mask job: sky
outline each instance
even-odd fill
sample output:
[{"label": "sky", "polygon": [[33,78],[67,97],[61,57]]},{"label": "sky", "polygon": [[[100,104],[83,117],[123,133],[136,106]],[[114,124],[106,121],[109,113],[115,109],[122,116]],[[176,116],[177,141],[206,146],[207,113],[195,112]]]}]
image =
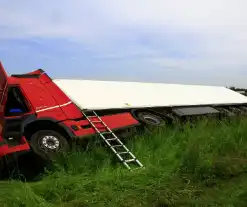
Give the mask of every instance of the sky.
[{"label": "sky", "polygon": [[40,68],[44,69],[52,78],[65,78],[134,81],[191,84],[214,85],[247,87],[247,0],[241,0],[98,0],[44,0],[40,1],[22,0],[0,0],[0,59],[9,74],[25,73]]}]

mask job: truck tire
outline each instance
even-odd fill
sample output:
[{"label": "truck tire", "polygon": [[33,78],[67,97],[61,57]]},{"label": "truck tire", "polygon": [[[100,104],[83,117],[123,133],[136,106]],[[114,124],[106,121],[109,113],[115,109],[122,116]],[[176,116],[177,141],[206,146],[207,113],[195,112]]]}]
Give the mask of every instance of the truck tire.
[{"label": "truck tire", "polygon": [[31,136],[30,141],[30,145],[32,149],[37,155],[46,160],[50,160],[53,156],[59,153],[68,151],[69,147],[69,144],[67,140],[64,136],[57,132],[52,130],[41,130],[36,132]]},{"label": "truck tire", "polygon": [[159,126],[164,120],[159,116],[149,112],[141,111],[142,112],[137,112],[137,114],[136,115],[139,120],[143,123],[147,125],[155,126]]}]

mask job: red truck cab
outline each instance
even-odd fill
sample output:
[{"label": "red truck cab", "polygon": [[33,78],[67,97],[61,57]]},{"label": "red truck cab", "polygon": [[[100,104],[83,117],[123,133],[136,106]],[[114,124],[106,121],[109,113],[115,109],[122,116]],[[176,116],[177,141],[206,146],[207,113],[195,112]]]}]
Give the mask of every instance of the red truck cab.
[{"label": "red truck cab", "polygon": [[[95,130],[83,115],[81,109],[76,106],[69,98],[52,80],[41,68],[26,74],[14,75],[8,76],[0,61],[0,149],[0,157],[18,152],[25,152],[31,149],[40,156],[45,157],[49,154],[62,150],[67,150],[70,144],[73,139],[95,134]],[[101,116],[101,118],[107,125],[110,129],[114,130],[138,125],[140,123],[128,112],[110,114]]]}]

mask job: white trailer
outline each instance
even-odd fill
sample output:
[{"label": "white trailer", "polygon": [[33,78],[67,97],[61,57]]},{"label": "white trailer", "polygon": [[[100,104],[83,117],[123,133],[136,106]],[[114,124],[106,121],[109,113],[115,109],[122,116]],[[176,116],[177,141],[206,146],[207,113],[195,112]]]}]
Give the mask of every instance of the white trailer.
[{"label": "white trailer", "polygon": [[190,85],[175,84],[153,83],[129,82],[103,81],[87,80],[54,79],[54,81],[69,97],[72,100],[82,109],[100,110],[105,109],[135,108],[152,107],[165,107],[186,106],[209,105],[218,105],[247,104],[247,97],[227,88],[214,86]]},{"label": "white trailer", "polygon": [[174,84],[154,83],[132,82],[109,81],[87,80],[55,79],[52,81],[80,108],[84,110],[95,110],[99,111],[110,110],[134,110],[143,113],[135,114],[135,116],[143,121],[152,119],[157,122],[158,117],[153,115],[163,114],[163,116],[167,116],[172,113],[179,116],[183,116],[208,114],[224,112],[229,115],[234,113],[247,111],[247,97],[225,87],[217,86],[191,85]]}]

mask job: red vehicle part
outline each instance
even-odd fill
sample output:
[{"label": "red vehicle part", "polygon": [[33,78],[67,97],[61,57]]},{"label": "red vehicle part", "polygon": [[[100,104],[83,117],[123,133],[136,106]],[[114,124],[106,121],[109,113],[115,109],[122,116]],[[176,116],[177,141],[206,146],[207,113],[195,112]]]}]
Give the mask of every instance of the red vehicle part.
[{"label": "red vehicle part", "polygon": [[8,84],[8,77],[0,61],[0,157],[16,152],[29,150],[31,148],[30,147],[25,138],[25,137],[22,136],[20,140],[20,144],[16,146],[10,147],[12,146],[9,146],[4,137],[4,130],[6,126],[5,125],[6,121],[4,116],[4,112],[5,106],[7,100]]},{"label": "red vehicle part", "polygon": [[[82,137],[95,134],[95,130],[91,127],[90,123],[86,120],[81,111],[63,92],[50,78],[44,71],[40,69],[26,74],[7,76],[7,75],[2,65],[0,64],[0,126],[0,157],[5,155],[23,151],[27,151],[31,148],[28,143],[29,140],[33,148],[37,149],[42,154],[41,146],[38,146],[39,138],[41,143],[53,134],[57,135],[63,143],[68,142],[73,138],[78,137]],[[112,130],[120,129],[138,125],[139,123],[130,113],[127,112],[101,116],[102,120],[106,123],[108,127]],[[19,98],[18,103],[22,102],[22,106],[25,106],[21,113],[14,114],[6,114],[6,108],[9,108],[16,96]],[[13,138],[17,140],[13,146],[9,140]],[[37,141],[32,141],[33,138]],[[40,135],[41,137],[36,137]]]},{"label": "red vehicle part", "polygon": [[[129,126],[127,127],[134,126],[135,126],[139,124],[139,122],[134,119],[133,118],[130,114],[131,113],[122,113],[118,114],[110,115],[103,116],[101,117],[102,121],[106,123],[109,128],[114,130],[123,128],[123,126]],[[76,137],[81,137],[95,134],[95,129],[93,129],[93,128],[87,120],[74,121],[72,120],[67,120],[63,122],[62,122],[72,130]],[[106,130],[102,123],[95,123],[95,126],[102,132],[106,131]],[[91,120],[94,121],[93,117]],[[76,130],[74,129],[72,128],[76,128]],[[97,119],[94,120],[97,121]]]}]

